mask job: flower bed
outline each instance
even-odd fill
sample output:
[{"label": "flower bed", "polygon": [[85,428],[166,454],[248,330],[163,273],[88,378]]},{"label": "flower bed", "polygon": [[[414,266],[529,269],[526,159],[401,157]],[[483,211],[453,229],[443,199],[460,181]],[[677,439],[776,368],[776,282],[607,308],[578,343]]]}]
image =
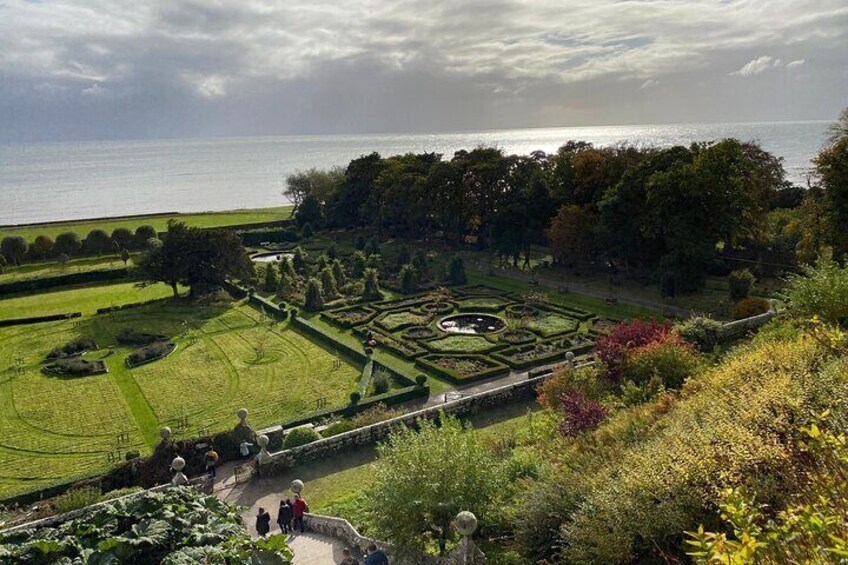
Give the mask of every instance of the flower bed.
[{"label": "flower bed", "polygon": [[508,366],[482,355],[442,355],[434,354],[418,358],[415,363],[418,367],[435,373],[455,383],[462,383],[492,377],[508,371]]},{"label": "flower bed", "polygon": [[427,352],[415,342],[399,339],[385,331],[378,329],[371,330],[367,327],[361,326],[354,329],[354,334],[363,339],[370,330],[372,339],[380,346],[408,360],[411,360]]},{"label": "flower bed", "polygon": [[514,304],[506,307],[505,310],[506,315],[516,318],[520,318],[534,316],[539,313],[539,309],[533,306],[522,304]]},{"label": "flower bed", "polygon": [[373,319],[376,315],[375,311],[369,308],[360,306],[351,306],[353,307],[342,308],[321,313],[321,317],[343,328],[349,328],[366,323]]},{"label": "flower bed", "polygon": [[432,314],[445,314],[452,311],[454,307],[453,305],[447,302],[429,302],[421,305],[421,311],[425,313]]},{"label": "flower bed", "polygon": [[127,367],[132,368],[159,360],[167,356],[176,349],[176,344],[172,342],[155,342],[131,353],[126,359],[126,363]]},{"label": "flower bed", "polygon": [[42,368],[43,372],[50,375],[77,377],[101,374],[109,372],[106,366],[102,360],[89,361],[78,357],[59,358]]},{"label": "flower bed", "polygon": [[526,328],[544,337],[551,337],[557,335],[574,332],[579,328],[579,321],[554,312],[541,312],[540,314],[528,320]]},{"label": "flower bed", "polygon": [[531,343],[536,340],[536,336],[532,333],[528,331],[519,329],[510,330],[508,329],[500,334],[499,337],[500,341],[512,345],[521,345]]},{"label": "flower bed", "polygon": [[80,355],[87,351],[96,350],[97,346],[93,339],[86,337],[79,337],[62,346],[54,348],[46,357],[47,360],[51,360],[68,357],[75,357]]},{"label": "flower bed", "polygon": [[456,335],[451,335],[437,339],[423,342],[424,347],[434,352],[441,353],[481,353],[491,351],[499,347],[484,337],[479,335],[466,335],[458,334]]},{"label": "flower bed", "polygon": [[423,339],[430,339],[436,337],[437,333],[432,328],[425,326],[414,326],[408,329],[401,335],[405,339],[412,339],[416,340]]},{"label": "flower bed", "polygon": [[516,369],[522,369],[537,365],[552,363],[564,358],[566,352],[557,343],[543,342],[544,343],[533,344],[511,348],[493,355],[497,359]]},{"label": "flower bed", "polygon": [[391,332],[401,330],[409,327],[425,325],[431,321],[431,315],[420,314],[407,310],[400,310],[388,312],[382,315],[376,320],[376,324],[382,328]]},{"label": "flower bed", "polygon": [[380,301],[369,304],[370,306],[379,310],[380,311],[388,311],[401,309],[411,307],[418,306],[427,302],[432,302],[432,300],[425,295],[421,295],[408,298]]}]

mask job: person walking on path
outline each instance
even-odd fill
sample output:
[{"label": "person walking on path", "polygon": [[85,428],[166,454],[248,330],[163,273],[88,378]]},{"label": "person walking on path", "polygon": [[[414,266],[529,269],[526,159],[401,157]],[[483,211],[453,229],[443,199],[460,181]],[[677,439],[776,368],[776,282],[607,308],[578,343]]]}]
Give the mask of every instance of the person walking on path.
[{"label": "person walking on path", "polygon": [[384,551],[378,549],[373,543],[368,546],[367,551],[367,556],[364,562],[364,565],[389,565],[388,559]]},{"label": "person walking on path", "polygon": [[250,449],[248,449],[254,445],[244,440],[243,440],[239,446],[240,455],[243,459],[247,459],[250,455]]},{"label": "person walking on path", "polygon": [[219,457],[212,447],[206,452],[205,457],[205,464],[207,473],[214,479],[216,476],[216,467]]},{"label": "person walking on path", "polygon": [[350,549],[344,548],[342,553],[343,555],[343,560],[338,565],[360,565],[358,560],[352,557]]},{"label": "person walking on path", "polygon": [[304,514],[308,512],[308,506],[305,500],[298,494],[296,494],[293,506],[294,531],[300,530],[301,534],[305,532],[304,521]]},{"label": "person walking on path", "polygon": [[256,523],[256,529],[259,534],[264,537],[270,532],[270,526],[271,516],[265,509],[260,507],[257,514]]},{"label": "person walking on path", "polygon": [[292,529],[291,527],[292,517],[292,508],[290,500],[281,500],[278,513],[277,522],[282,533],[291,533]]}]

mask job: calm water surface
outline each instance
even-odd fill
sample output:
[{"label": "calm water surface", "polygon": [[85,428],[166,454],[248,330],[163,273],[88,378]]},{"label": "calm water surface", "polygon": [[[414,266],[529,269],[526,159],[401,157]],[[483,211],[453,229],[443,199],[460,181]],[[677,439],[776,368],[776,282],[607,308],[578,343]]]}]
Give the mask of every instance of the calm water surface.
[{"label": "calm water surface", "polygon": [[585,140],[601,146],[624,142],[632,144],[666,146],[731,137],[759,141],[765,149],[783,158],[790,180],[804,185],[811,157],[818,152],[824,140],[828,122],[785,122],[775,123],[694,124],[530,129],[440,134],[293,136],[189,140],[123,141],[68,143],[0,144],[0,225],[168,211],[191,212],[274,206],[286,203],[281,193],[286,175],[296,170],[347,164],[351,159],[373,151],[386,155],[410,152],[437,152],[449,157],[458,149],[469,149],[479,145],[497,146],[509,153],[527,154],[535,150],[551,152],[568,140]]}]

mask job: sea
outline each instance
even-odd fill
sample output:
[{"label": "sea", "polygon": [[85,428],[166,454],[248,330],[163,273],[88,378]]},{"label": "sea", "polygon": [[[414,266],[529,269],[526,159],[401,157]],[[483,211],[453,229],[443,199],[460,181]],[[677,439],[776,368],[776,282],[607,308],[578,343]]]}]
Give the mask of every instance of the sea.
[{"label": "sea", "polygon": [[827,121],[644,125],[516,129],[453,133],[271,136],[229,138],[0,144],[0,226],[161,212],[191,212],[279,206],[288,203],[282,195],[287,174],[300,170],[346,165],[351,159],[375,151],[385,156],[410,152],[437,152],[449,159],[456,150],[492,145],[508,153],[525,154],[538,150],[553,152],[568,140],[582,140],[601,146],[623,143],[645,146],[667,146],[732,137],[760,143],[763,148],[782,158],[789,180],[805,187],[813,156],[821,149],[826,137]]}]

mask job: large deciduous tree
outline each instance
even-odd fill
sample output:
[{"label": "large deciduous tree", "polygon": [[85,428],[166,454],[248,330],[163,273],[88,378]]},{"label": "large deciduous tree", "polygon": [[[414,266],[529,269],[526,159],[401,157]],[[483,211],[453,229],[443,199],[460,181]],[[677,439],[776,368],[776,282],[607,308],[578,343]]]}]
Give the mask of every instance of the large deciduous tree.
[{"label": "large deciduous tree", "polygon": [[28,245],[25,239],[21,236],[5,236],[0,243],[0,253],[2,253],[8,262],[15,266],[19,265],[24,259],[28,249]]},{"label": "large deciduous tree", "polygon": [[253,266],[238,236],[233,232],[226,230],[205,230],[187,227],[183,222],[170,221],[168,227],[168,231],[161,245],[155,246],[143,254],[140,260],[140,267],[149,282],[165,282],[172,288],[174,295],[178,296],[179,285],[189,286],[191,295],[198,296],[220,288],[228,277],[249,278],[253,275]]},{"label": "large deciduous tree", "polygon": [[66,255],[71,259],[82,247],[82,243],[78,235],[73,232],[65,232],[57,235],[54,245],[54,252],[58,255]]}]

